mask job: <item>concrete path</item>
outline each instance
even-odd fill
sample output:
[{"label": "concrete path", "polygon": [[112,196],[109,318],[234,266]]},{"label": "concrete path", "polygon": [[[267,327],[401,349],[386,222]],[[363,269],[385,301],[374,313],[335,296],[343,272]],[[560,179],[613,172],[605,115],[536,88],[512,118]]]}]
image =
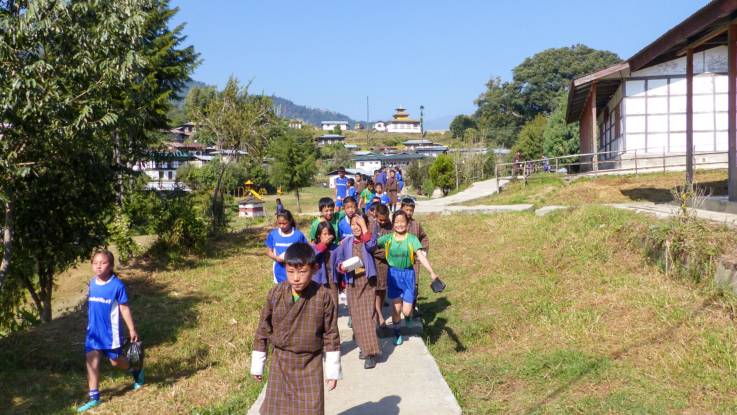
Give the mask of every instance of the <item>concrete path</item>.
[{"label": "concrete path", "polygon": [[[497,179],[491,179],[474,183],[467,189],[452,195],[441,198],[428,200],[422,200],[417,202],[416,213],[432,213],[445,211],[450,205],[454,205],[492,195],[498,192]],[[460,211],[477,210],[476,207],[464,206],[454,206],[451,210]],[[499,185],[503,186],[509,181],[501,179]],[[488,206],[481,205],[481,209],[488,209]],[[499,207],[495,207],[491,210],[498,211]]]},{"label": "concrete path", "polygon": [[[352,330],[348,327],[345,306],[341,305],[341,315],[339,322],[341,341],[343,377],[335,390],[325,393],[325,415],[332,415],[416,415],[461,415],[461,409],[420,336],[422,325],[421,321],[413,320],[404,328],[405,340],[401,346],[395,346],[389,330],[384,330],[380,342],[383,353],[374,369],[367,370],[363,368],[363,361],[358,359],[359,350],[352,338]],[[265,388],[249,411],[248,415],[257,415],[265,392]],[[388,308],[384,314],[388,316]]]},{"label": "concrete path", "polygon": [[[657,217],[662,218],[674,216],[679,213],[680,208],[674,205],[668,204],[659,204],[643,202],[644,203],[635,203],[613,204],[608,205],[616,208],[630,210],[641,213],[651,214]],[[717,212],[701,209],[693,209],[689,208],[689,211],[695,214],[699,218],[730,226],[737,227],[737,214],[721,212]]]}]

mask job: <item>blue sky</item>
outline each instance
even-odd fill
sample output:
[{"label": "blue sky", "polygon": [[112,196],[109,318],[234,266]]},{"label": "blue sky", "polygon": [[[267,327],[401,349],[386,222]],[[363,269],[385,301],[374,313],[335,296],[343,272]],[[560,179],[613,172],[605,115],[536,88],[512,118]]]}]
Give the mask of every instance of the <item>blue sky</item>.
[{"label": "blue sky", "polygon": [[608,49],[626,59],[704,5],[708,0],[620,0],[616,2],[573,0],[457,0],[357,1],[353,0],[309,1],[175,0],[171,4],[180,8],[175,23],[186,22],[185,33],[204,61],[193,75],[194,79],[222,87],[232,74],[242,81],[253,80],[252,91],[278,95],[303,105],[334,110],[364,121],[366,117],[366,96],[370,97],[371,119],[388,119],[397,105],[403,105],[414,115],[418,115],[420,105],[424,105],[426,120],[475,111],[474,99],[485,90],[485,83],[494,76],[510,79],[512,69],[525,58],[544,49],[582,43],[597,49]]}]

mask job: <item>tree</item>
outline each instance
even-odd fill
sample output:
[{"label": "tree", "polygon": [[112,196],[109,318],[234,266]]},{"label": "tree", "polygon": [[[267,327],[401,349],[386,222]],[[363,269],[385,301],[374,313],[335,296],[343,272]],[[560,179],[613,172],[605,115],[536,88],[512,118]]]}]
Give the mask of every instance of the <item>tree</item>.
[{"label": "tree", "polygon": [[519,128],[524,122],[524,117],[518,112],[518,96],[511,83],[503,82],[497,77],[487,82],[487,89],[475,102],[478,107],[475,116],[478,120],[478,126],[484,133],[485,137],[491,144],[508,148],[513,145]]},{"label": "tree", "polygon": [[543,154],[543,136],[548,123],[547,117],[541,114],[540,114],[524,125],[521,130],[516,144],[513,149],[513,153],[519,151],[524,159],[540,159]]},{"label": "tree", "polygon": [[430,167],[429,172],[430,178],[436,187],[438,187],[442,190],[444,195],[447,195],[454,185],[455,179],[455,164],[451,156],[444,154],[440,154],[434,161]]},{"label": "tree", "polygon": [[539,114],[550,115],[556,105],[556,99],[562,91],[566,91],[572,80],[620,62],[620,58],[612,52],[596,50],[580,44],[569,47],[548,49],[527,58],[513,69],[513,81],[504,83],[499,77],[491,79],[486,85],[486,90],[475,102],[478,108],[474,116],[478,121],[480,133],[494,144],[509,147],[513,145],[522,126]]},{"label": "tree", "polygon": [[526,120],[530,120],[540,113],[550,114],[554,107],[558,94],[569,87],[571,81],[584,75],[589,74],[621,62],[619,56],[612,52],[593,49],[585,45],[577,44],[569,47],[547,49],[527,58],[520,64],[513,69],[513,85],[521,100],[520,107]]},{"label": "tree", "polygon": [[116,192],[119,196],[123,174],[130,173],[124,166],[141,154],[154,139],[151,131],[166,125],[169,98],[188,76],[194,62],[194,51],[189,48],[180,49],[181,36],[167,28],[172,12],[166,1],[124,0],[113,2],[39,0],[32,2],[0,2],[0,155],[0,202],[4,210],[4,260],[0,268],[0,288],[8,277],[14,280],[8,287],[27,289],[43,322],[51,319],[51,302],[55,275],[87,256],[92,248],[107,245],[109,233],[107,224],[114,213]]},{"label": "tree", "polygon": [[340,126],[341,125],[335,125],[332,131],[332,133],[336,135],[340,135],[342,134],[342,130]]},{"label": "tree", "polygon": [[543,135],[543,146],[545,155],[551,157],[578,154],[580,150],[579,123],[567,123],[565,118],[567,109],[567,94],[561,94],[558,99],[556,107],[551,115],[547,126]]},{"label": "tree", "polygon": [[461,114],[455,117],[450,124],[449,129],[451,133],[453,138],[460,138],[464,137],[465,130],[469,128],[477,128],[477,124],[475,119],[469,116]]},{"label": "tree", "polygon": [[274,140],[270,146],[269,151],[274,159],[271,169],[271,181],[274,186],[281,187],[287,192],[294,191],[296,197],[298,212],[302,213],[300,202],[299,189],[310,185],[314,176],[316,168],[315,164],[317,151],[313,140],[301,137],[293,129],[289,129],[281,136]]},{"label": "tree", "polygon": [[[274,127],[277,122],[272,103],[268,97],[249,95],[248,90],[250,83],[242,87],[236,78],[230,77],[224,89],[215,96],[204,109],[196,109],[195,121],[199,123],[202,131],[213,136],[217,147],[229,158],[240,158],[238,150],[245,150],[249,156],[258,162],[262,162],[274,132]],[[222,190],[222,180],[226,170],[226,163],[222,163],[216,184],[213,190],[209,212],[211,228],[211,233],[217,233],[223,230],[227,222],[224,210],[224,204]]]}]

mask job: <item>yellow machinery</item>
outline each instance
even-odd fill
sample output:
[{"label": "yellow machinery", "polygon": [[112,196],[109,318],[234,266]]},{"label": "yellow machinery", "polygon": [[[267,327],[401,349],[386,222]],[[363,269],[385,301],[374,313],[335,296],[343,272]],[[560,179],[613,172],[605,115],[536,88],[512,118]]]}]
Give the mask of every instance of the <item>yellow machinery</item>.
[{"label": "yellow machinery", "polygon": [[257,199],[262,201],[263,200],[262,195],[253,188],[253,183],[250,179],[244,183],[244,185],[245,193],[251,195]]}]

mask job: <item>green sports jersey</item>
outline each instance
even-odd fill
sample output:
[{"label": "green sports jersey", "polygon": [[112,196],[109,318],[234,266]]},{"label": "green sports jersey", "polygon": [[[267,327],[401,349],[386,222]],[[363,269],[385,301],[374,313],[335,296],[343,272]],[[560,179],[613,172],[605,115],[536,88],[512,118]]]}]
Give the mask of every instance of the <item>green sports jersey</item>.
[{"label": "green sports jersey", "polygon": [[[345,216],[345,213],[342,209],[339,213],[334,214],[330,222],[334,230],[337,238],[338,232],[338,225],[341,219]],[[321,218],[316,218],[311,224],[309,234],[308,236],[310,241],[315,241],[317,238],[317,228],[320,222],[321,222]]]},{"label": "green sports jersey", "polygon": [[413,267],[415,255],[417,251],[422,249],[422,245],[415,235],[407,233],[405,238],[401,241],[395,240],[395,234],[393,233],[380,237],[377,242],[377,246],[385,249],[388,265],[393,268],[402,269],[408,269]]},{"label": "green sports jersey", "polygon": [[364,189],[363,189],[359,196],[363,201],[365,205],[369,204],[374,195],[374,193],[367,188],[366,188]]}]

